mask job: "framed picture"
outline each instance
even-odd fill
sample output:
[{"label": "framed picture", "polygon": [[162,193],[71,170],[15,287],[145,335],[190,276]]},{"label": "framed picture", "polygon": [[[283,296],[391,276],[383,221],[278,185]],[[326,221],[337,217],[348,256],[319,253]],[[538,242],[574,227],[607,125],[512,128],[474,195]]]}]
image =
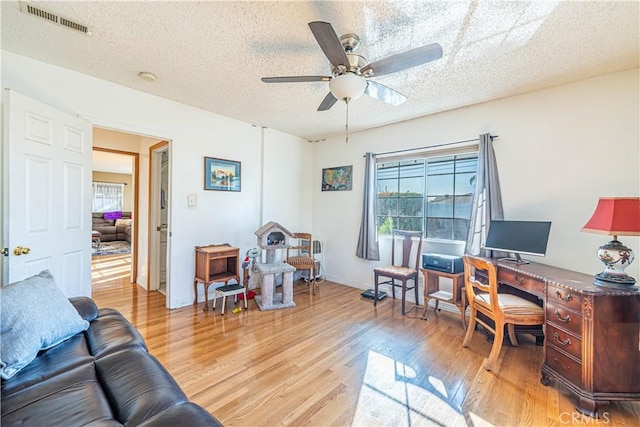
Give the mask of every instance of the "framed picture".
[{"label": "framed picture", "polygon": [[352,190],[352,165],[344,166],[329,168],[324,168],[322,171],[322,191],[339,191]]},{"label": "framed picture", "polygon": [[224,159],[205,157],[205,169],[204,190],[231,191],[241,192],[241,162],[228,160]]}]

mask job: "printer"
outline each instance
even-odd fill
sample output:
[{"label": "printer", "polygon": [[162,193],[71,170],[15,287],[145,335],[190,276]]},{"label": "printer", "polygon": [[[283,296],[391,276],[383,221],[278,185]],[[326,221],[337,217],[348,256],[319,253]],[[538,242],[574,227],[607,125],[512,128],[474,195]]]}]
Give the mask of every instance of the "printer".
[{"label": "printer", "polygon": [[435,270],[452,274],[460,273],[464,271],[464,267],[462,257],[456,256],[432,253],[424,253],[422,256],[422,264],[423,268],[428,269]]}]

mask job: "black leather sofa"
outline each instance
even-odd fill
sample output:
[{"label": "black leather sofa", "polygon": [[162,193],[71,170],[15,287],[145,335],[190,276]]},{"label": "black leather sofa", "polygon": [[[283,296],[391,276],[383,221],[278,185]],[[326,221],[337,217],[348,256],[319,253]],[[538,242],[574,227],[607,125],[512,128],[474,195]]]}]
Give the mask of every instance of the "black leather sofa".
[{"label": "black leather sofa", "polygon": [[11,378],[1,383],[1,426],[119,426],[222,426],[220,422],[199,406],[189,401],[176,382],[155,357],[148,353],[143,339],[135,327],[116,310],[105,308],[99,310],[91,298],[80,297],[69,299],[82,317],[90,322],[90,328],[55,346],[39,353],[36,359]]}]

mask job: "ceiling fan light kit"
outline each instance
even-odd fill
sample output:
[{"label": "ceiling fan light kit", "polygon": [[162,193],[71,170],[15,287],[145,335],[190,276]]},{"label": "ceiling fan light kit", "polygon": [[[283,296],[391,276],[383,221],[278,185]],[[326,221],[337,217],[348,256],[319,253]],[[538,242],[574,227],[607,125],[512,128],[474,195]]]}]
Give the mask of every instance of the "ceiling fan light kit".
[{"label": "ceiling fan light kit", "polygon": [[339,100],[350,101],[360,98],[364,93],[367,86],[367,82],[365,78],[352,73],[346,73],[334,77],[329,83],[330,90],[334,97]]}]

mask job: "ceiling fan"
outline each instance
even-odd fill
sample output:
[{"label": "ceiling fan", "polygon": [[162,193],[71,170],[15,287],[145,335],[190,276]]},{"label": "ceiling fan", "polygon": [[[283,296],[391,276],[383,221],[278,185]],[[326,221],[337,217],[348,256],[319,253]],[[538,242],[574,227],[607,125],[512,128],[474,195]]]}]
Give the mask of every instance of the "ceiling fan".
[{"label": "ceiling fan", "polygon": [[330,91],[318,107],[318,111],[325,111],[330,109],[339,99],[348,102],[358,98],[364,93],[374,98],[390,104],[396,106],[407,100],[406,96],[386,86],[371,80],[370,77],[387,75],[436,60],[442,57],[442,48],[437,42],[413,49],[370,63],[362,56],[354,53],[360,45],[360,38],[354,34],[346,34],[339,38],[330,23],[315,21],[308,24],[315,38],[332,66],[331,76],[305,76],[263,77],[262,81],[266,83],[282,83],[328,81]]}]

